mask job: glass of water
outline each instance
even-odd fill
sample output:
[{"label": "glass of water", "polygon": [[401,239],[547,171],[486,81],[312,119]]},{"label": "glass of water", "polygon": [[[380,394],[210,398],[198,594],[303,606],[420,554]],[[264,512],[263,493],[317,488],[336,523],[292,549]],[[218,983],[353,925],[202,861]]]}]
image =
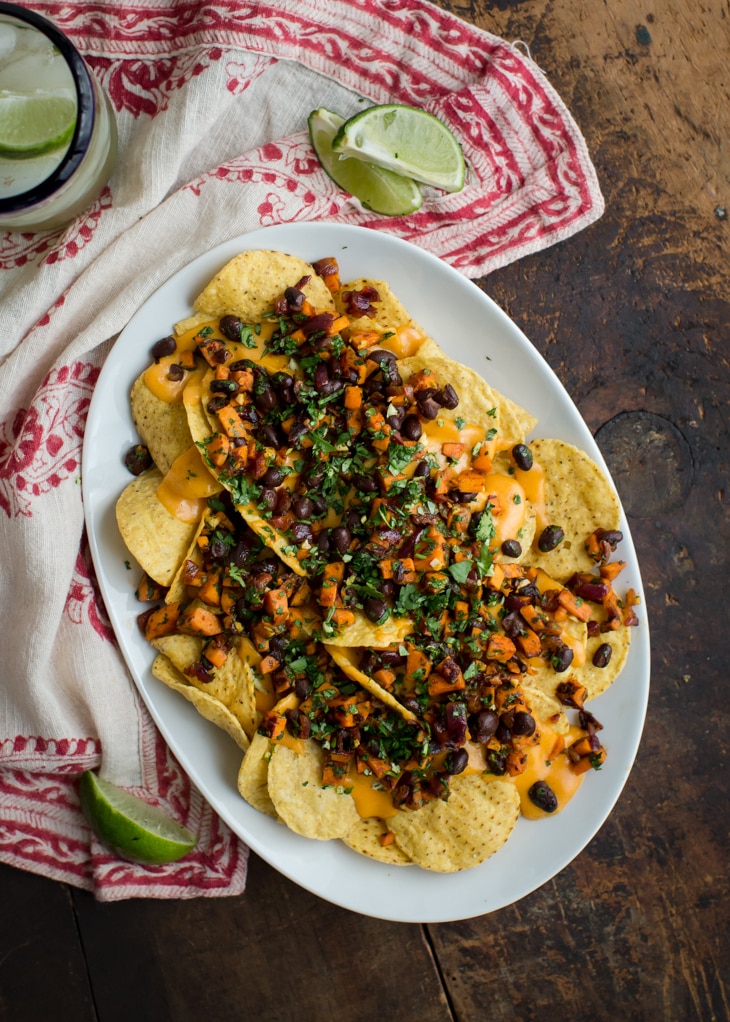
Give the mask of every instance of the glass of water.
[{"label": "glass of water", "polygon": [[72,43],[49,20],[17,4],[0,2],[0,230],[39,231],[60,228],[86,209],[100,193],[112,172],[117,148],[116,124],[110,103]]}]

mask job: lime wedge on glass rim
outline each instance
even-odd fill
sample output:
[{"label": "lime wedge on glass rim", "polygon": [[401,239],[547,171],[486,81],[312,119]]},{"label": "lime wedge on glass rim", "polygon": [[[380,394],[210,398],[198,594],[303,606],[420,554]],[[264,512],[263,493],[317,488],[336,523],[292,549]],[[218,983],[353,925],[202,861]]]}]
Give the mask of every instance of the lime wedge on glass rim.
[{"label": "lime wedge on glass rim", "polygon": [[162,810],[100,778],[91,771],[86,771],[80,778],[80,800],[84,816],[97,837],[123,857],[143,864],[162,864],[179,860],[196,846],[197,838],[191,831],[176,822]]},{"label": "lime wedge on glass rim", "polygon": [[422,194],[417,184],[409,178],[380,168],[356,158],[343,158],[332,152],[332,140],[346,120],[339,115],[322,107],[309,114],[308,123],[311,143],[324,170],[337,185],[357,198],[369,210],[387,216],[407,215],[419,209],[422,202]]},{"label": "lime wedge on glass rim", "polygon": [[371,164],[406,176],[416,181],[452,192],[462,190],[465,177],[465,164],[461,146],[449,128],[435,116],[423,110],[402,104],[386,104],[371,107],[350,118],[340,127],[332,141],[332,148],[335,155],[354,157]]},{"label": "lime wedge on glass rim", "polygon": [[75,100],[69,96],[49,93],[17,93],[0,90],[0,155],[8,158],[25,159],[51,152],[69,143],[75,127],[77,115],[77,106]]}]

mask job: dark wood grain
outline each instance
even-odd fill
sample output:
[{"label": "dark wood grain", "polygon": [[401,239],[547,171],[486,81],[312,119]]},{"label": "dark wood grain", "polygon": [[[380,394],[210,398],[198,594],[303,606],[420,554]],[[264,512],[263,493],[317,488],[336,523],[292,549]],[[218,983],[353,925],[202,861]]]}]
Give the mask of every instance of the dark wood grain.
[{"label": "dark wood grain", "polygon": [[[242,897],[158,903],[147,901],[100,905],[90,896],[78,892],[74,896],[100,1020],[107,1022],[144,1022],[169,1018],[179,1022],[193,1022],[210,1017],[219,1022],[235,1022],[248,1017],[274,1022],[288,1022],[292,1019],[334,1019],[343,1022],[396,1017],[409,1003],[420,1022],[448,1022],[452,1017],[426,937],[420,927],[372,920],[335,907],[290,883],[257,858],[251,860],[246,892]],[[149,995],[140,1003],[139,990]]]},{"label": "dark wood grain", "polygon": [[705,1022],[730,1018],[728,904],[727,657],[730,520],[727,505],[730,379],[730,168],[728,164],[730,17],[722,0],[670,0],[642,7],[625,0],[442,0],[441,6],[510,41],[521,40],[561,94],[584,133],[607,201],[603,219],[573,238],[478,282],[522,327],[568,388],[601,446],[626,505],[643,573],[652,638],[652,687],[646,728],[633,772],[609,821],[572,864],[545,886],[509,909],[463,922],[422,927],[381,922],[340,910],[303,892],[252,856],[247,892],[242,897],[171,903],[144,901],[105,905],[48,881],[0,868],[0,1017],[15,1020],[66,1019],[256,1019],[260,1022],[332,1018],[342,1022],[400,1018],[422,1022],[612,1020],[623,1017],[651,1022]]},{"label": "dark wood grain", "polygon": [[93,1022],[96,1018],[92,993],[73,908],[71,891],[63,885],[0,864],[0,1019],[9,1022],[37,1022],[54,1019],[72,1019],[76,1022]]}]

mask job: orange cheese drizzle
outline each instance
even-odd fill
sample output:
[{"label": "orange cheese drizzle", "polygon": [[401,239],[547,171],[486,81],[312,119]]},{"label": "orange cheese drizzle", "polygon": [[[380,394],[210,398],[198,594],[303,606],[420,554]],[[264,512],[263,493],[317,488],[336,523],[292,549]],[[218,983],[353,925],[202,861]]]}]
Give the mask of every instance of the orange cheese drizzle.
[{"label": "orange cheese drizzle", "polygon": [[[549,725],[539,722],[540,742],[527,749],[527,765],[525,771],[513,779],[520,796],[522,815],[529,819],[541,819],[553,814],[549,814],[537,807],[528,796],[528,790],[537,781],[544,780],[550,787],[558,799],[558,812],[562,809],[578,790],[583,780],[584,774],[578,774],[572,769],[569,758],[564,751],[554,752],[561,736]],[[585,734],[578,727],[570,726],[569,733],[564,736],[566,746]]]},{"label": "orange cheese drizzle", "polygon": [[199,521],[205,509],[207,498],[220,491],[221,487],[208,470],[197,447],[193,445],[176,459],[158,486],[157,497],[166,509],[175,517],[184,522],[194,522]]}]

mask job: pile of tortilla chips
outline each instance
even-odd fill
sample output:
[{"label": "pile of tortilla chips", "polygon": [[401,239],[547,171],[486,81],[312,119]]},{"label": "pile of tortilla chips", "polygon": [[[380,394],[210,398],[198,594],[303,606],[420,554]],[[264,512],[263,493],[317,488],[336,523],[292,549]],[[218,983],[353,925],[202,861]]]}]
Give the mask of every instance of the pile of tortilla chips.
[{"label": "pile of tortilla chips", "polygon": [[618,500],[599,468],[581,450],[554,439],[527,440],[537,424],[532,416],[443,352],[412,319],[384,281],[362,279],[343,284],[334,258],[309,264],[282,252],[247,251],[226,264],[195,301],[195,313],[157,343],[130,396],[133,420],[149,457],[117,501],[117,520],[123,540],[144,571],[136,595],[146,606],[138,621],[157,653],[152,672],[231,736],[243,751],[239,791],[249,804],[311,839],[340,839],[352,849],[381,861],[449,873],[479,864],[504,845],[520,814],[544,816],[560,810],[587,772],[605,761],[600,724],[584,704],[612,684],[626,661],[636,598],[613,587],[624,563],[613,558],[620,537]]}]

